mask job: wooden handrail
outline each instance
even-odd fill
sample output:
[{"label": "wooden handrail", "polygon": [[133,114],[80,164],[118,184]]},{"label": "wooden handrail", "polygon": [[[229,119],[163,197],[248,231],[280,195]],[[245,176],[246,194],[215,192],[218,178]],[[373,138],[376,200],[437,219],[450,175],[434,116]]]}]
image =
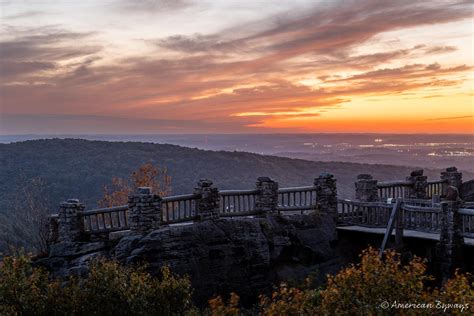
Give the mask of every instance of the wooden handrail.
[{"label": "wooden handrail", "polygon": [[459,214],[470,216],[474,216],[474,209],[460,208],[458,211]]},{"label": "wooden handrail", "polygon": [[105,213],[109,213],[121,211],[124,211],[128,209],[128,205],[124,205],[122,206],[118,206],[106,208],[103,208],[88,210],[80,212],[79,213],[80,215],[85,216],[100,214]]},{"label": "wooden handrail", "polygon": [[278,193],[283,193],[298,192],[309,191],[317,189],[313,186],[303,186],[301,187],[296,187],[282,188],[278,190]]},{"label": "wooden handrail", "polygon": [[223,196],[234,195],[245,195],[258,194],[260,191],[256,189],[252,189],[248,190],[225,190],[219,191],[219,195]]},{"label": "wooden handrail", "polygon": [[397,181],[390,181],[378,182],[377,185],[378,188],[385,188],[399,186],[409,186],[413,183],[412,182],[404,180],[399,180]]},{"label": "wooden handrail", "polygon": [[198,194],[184,194],[186,195],[182,195],[170,196],[162,198],[162,203],[171,202],[181,201],[200,198],[200,195]]},{"label": "wooden handrail", "polygon": [[437,213],[441,212],[441,210],[440,208],[432,207],[428,207],[420,206],[408,205],[404,204],[401,206],[403,210],[407,211],[416,212],[422,212]]}]

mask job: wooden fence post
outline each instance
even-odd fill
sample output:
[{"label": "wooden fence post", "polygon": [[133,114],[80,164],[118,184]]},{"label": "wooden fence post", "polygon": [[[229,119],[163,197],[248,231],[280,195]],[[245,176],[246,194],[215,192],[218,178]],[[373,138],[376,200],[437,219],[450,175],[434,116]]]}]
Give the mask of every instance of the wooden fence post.
[{"label": "wooden fence post", "polygon": [[[379,253],[380,257],[382,257],[388,243],[388,241],[391,235],[396,222],[397,222],[401,212],[400,211],[401,206],[402,202],[402,199],[398,198],[397,198],[396,202],[393,206],[389,220],[381,247]],[[398,240],[402,238],[402,233],[399,232],[400,236],[399,234]],[[397,235],[397,230],[396,233]]]}]

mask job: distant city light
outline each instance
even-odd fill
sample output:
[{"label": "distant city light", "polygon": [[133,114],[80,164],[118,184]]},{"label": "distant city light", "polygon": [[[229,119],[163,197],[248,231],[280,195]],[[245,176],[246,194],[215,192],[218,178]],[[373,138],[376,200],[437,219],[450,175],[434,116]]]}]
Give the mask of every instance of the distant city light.
[{"label": "distant city light", "polygon": [[379,138],[378,138],[374,140],[374,142],[379,143],[383,142],[383,139]]}]

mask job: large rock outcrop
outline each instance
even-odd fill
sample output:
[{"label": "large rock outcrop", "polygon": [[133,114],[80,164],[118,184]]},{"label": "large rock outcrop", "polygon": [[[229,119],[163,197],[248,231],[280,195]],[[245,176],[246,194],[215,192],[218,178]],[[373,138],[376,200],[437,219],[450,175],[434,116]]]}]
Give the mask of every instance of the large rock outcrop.
[{"label": "large rock outcrop", "polygon": [[163,265],[169,265],[173,271],[179,274],[188,274],[192,281],[197,301],[203,301],[216,294],[236,292],[245,300],[255,298],[257,293],[270,289],[272,285],[284,280],[295,280],[300,281],[313,272],[322,278],[326,272],[334,272],[339,265],[331,246],[336,239],[335,225],[331,216],[323,214],[295,215],[288,216],[272,215],[262,218],[224,218],[190,224],[162,227],[144,235],[121,233],[115,236],[115,241],[89,243],[62,243],[53,245],[49,257],[38,262],[48,267],[57,276],[86,273],[88,260],[98,256],[106,256],[127,264],[146,262],[152,274],[157,274]]}]

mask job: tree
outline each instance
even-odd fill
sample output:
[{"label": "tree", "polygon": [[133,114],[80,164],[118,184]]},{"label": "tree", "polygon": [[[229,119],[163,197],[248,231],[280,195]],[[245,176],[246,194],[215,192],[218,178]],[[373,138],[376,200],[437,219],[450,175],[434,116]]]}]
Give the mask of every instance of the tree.
[{"label": "tree", "polygon": [[0,238],[3,243],[9,246],[18,247],[23,247],[29,251],[40,253],[47,253],[49,247],[48,236],[49,232],[48,225],[48,217],[52,212],[49,195],[46,182],[42,178],[38,177],[27,179],[24,174],[21,174],[18,189],[10,205],[11,213],[4,215],[10,217],[5,222],[9,224],[2,228],[2,234]]},{"label": "tree", "polygon": [[149,162],[142,165],[136,170],[131,173],[129,179],[125,179],[117,177],[112,178],[112,183],[110,187],[106,186],[103,187],[104,194],[102,198],[98,201],[98,205],[102,207],[109,207],[123,205],[127,204],[129,195],[139,187],[151,187],[154,193],[164,197],[171,192],[171,178],[168,174],[167,168],[158,166]]}]

